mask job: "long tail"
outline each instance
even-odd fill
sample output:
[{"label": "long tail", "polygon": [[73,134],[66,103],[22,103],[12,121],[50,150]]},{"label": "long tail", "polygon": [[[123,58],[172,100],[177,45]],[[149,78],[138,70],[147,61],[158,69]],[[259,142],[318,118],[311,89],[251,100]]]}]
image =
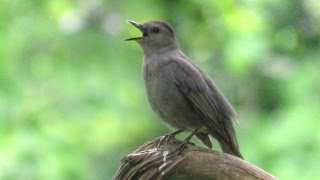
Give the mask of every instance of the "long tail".
[{"label": "long tail", "polygon": [[244,159],[240,152],[237,140],[236,135],[231,119],[229,119],[224,121],[224,132],[220,133],[226,135],[222,137],[217,137],[217,139],[221,147],[223,152],[226,153],[236,156],[242,159]]},{"label": "long tail", "polygon": [[235,144],[231,142],[227,142],[224,140],[218,140],[219,143],[221,147],[223,152],[229,154],[239,157],[239,158],[244,159],[239,150],[239,147],[235,145]]}]

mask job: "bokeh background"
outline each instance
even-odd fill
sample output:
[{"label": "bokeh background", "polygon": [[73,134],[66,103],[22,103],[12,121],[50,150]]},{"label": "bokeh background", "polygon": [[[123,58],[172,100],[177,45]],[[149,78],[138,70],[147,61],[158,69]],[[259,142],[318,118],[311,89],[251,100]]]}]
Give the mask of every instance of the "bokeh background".
[{"label": "bokeh background", "polygon": [[[269,172],[280,179],[315,179],[320,177],[320,134],[319,130],[320,106],[320,0],[226,0],[222,1],[196,0],[148,0],[134,1],[112,0],[51,0],[1,0],[0,9],[0,179],[64,180],[79,179],[110,179],[118,168],[120,159],[144,143],[171,131],[161,123],[150,109],[146,97],[140,69],[142,56],[140,47],[135,42],[124,42],[123,39],[140,35],[139,31],[124,22],[128,19],[144,22],[155,19],[166,20],[175,27],[182,49],[199,66],[212,77],[235,107],[241,125],[235,125],[241,150],[246,160]],[[197,140],[192,140],[202,146]]]}]

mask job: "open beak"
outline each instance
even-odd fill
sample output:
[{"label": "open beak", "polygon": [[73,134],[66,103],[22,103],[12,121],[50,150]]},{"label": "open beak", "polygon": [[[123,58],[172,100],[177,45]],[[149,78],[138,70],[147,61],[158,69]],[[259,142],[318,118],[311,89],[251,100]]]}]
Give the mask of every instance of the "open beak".
[{"label": "open beak", "polygon": [[[131,24],[138,29],[143,33],[143,26],[140,24],[134,21],[128,20],[127,22]],[[125,39],[125,41],[137,40],[142,38],[144,37],[135,37],[131,38]]]}]

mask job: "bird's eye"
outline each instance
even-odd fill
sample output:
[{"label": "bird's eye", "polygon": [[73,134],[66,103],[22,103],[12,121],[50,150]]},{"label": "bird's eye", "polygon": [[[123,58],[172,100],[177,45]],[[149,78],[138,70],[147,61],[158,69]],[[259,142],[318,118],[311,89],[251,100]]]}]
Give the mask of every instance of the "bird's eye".
[{"label": "bird's eye", "polygon": [[159,27],[153,27],[152,30],[152,32],[157,33],[160,31]]}]

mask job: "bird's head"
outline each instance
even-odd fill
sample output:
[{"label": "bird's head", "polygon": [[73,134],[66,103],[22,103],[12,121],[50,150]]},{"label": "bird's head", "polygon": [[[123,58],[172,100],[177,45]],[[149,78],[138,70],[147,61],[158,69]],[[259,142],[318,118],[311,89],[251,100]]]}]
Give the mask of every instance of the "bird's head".
[{"label": "bird's head", "polygon": [[125,40],[127,41],[131,41],[132,40],[136,41],[140,44],[144,51],[154,51],[166,49],[171,49],[178,48],[178,43],[175,36],[175,33],[172,27],[168,24],[162,21],[152,21],[142,24],[133,21],[129,21],[127,22],[131,24],[134,26],[142,32],[142,36],[140,37],[129,38]]}]

